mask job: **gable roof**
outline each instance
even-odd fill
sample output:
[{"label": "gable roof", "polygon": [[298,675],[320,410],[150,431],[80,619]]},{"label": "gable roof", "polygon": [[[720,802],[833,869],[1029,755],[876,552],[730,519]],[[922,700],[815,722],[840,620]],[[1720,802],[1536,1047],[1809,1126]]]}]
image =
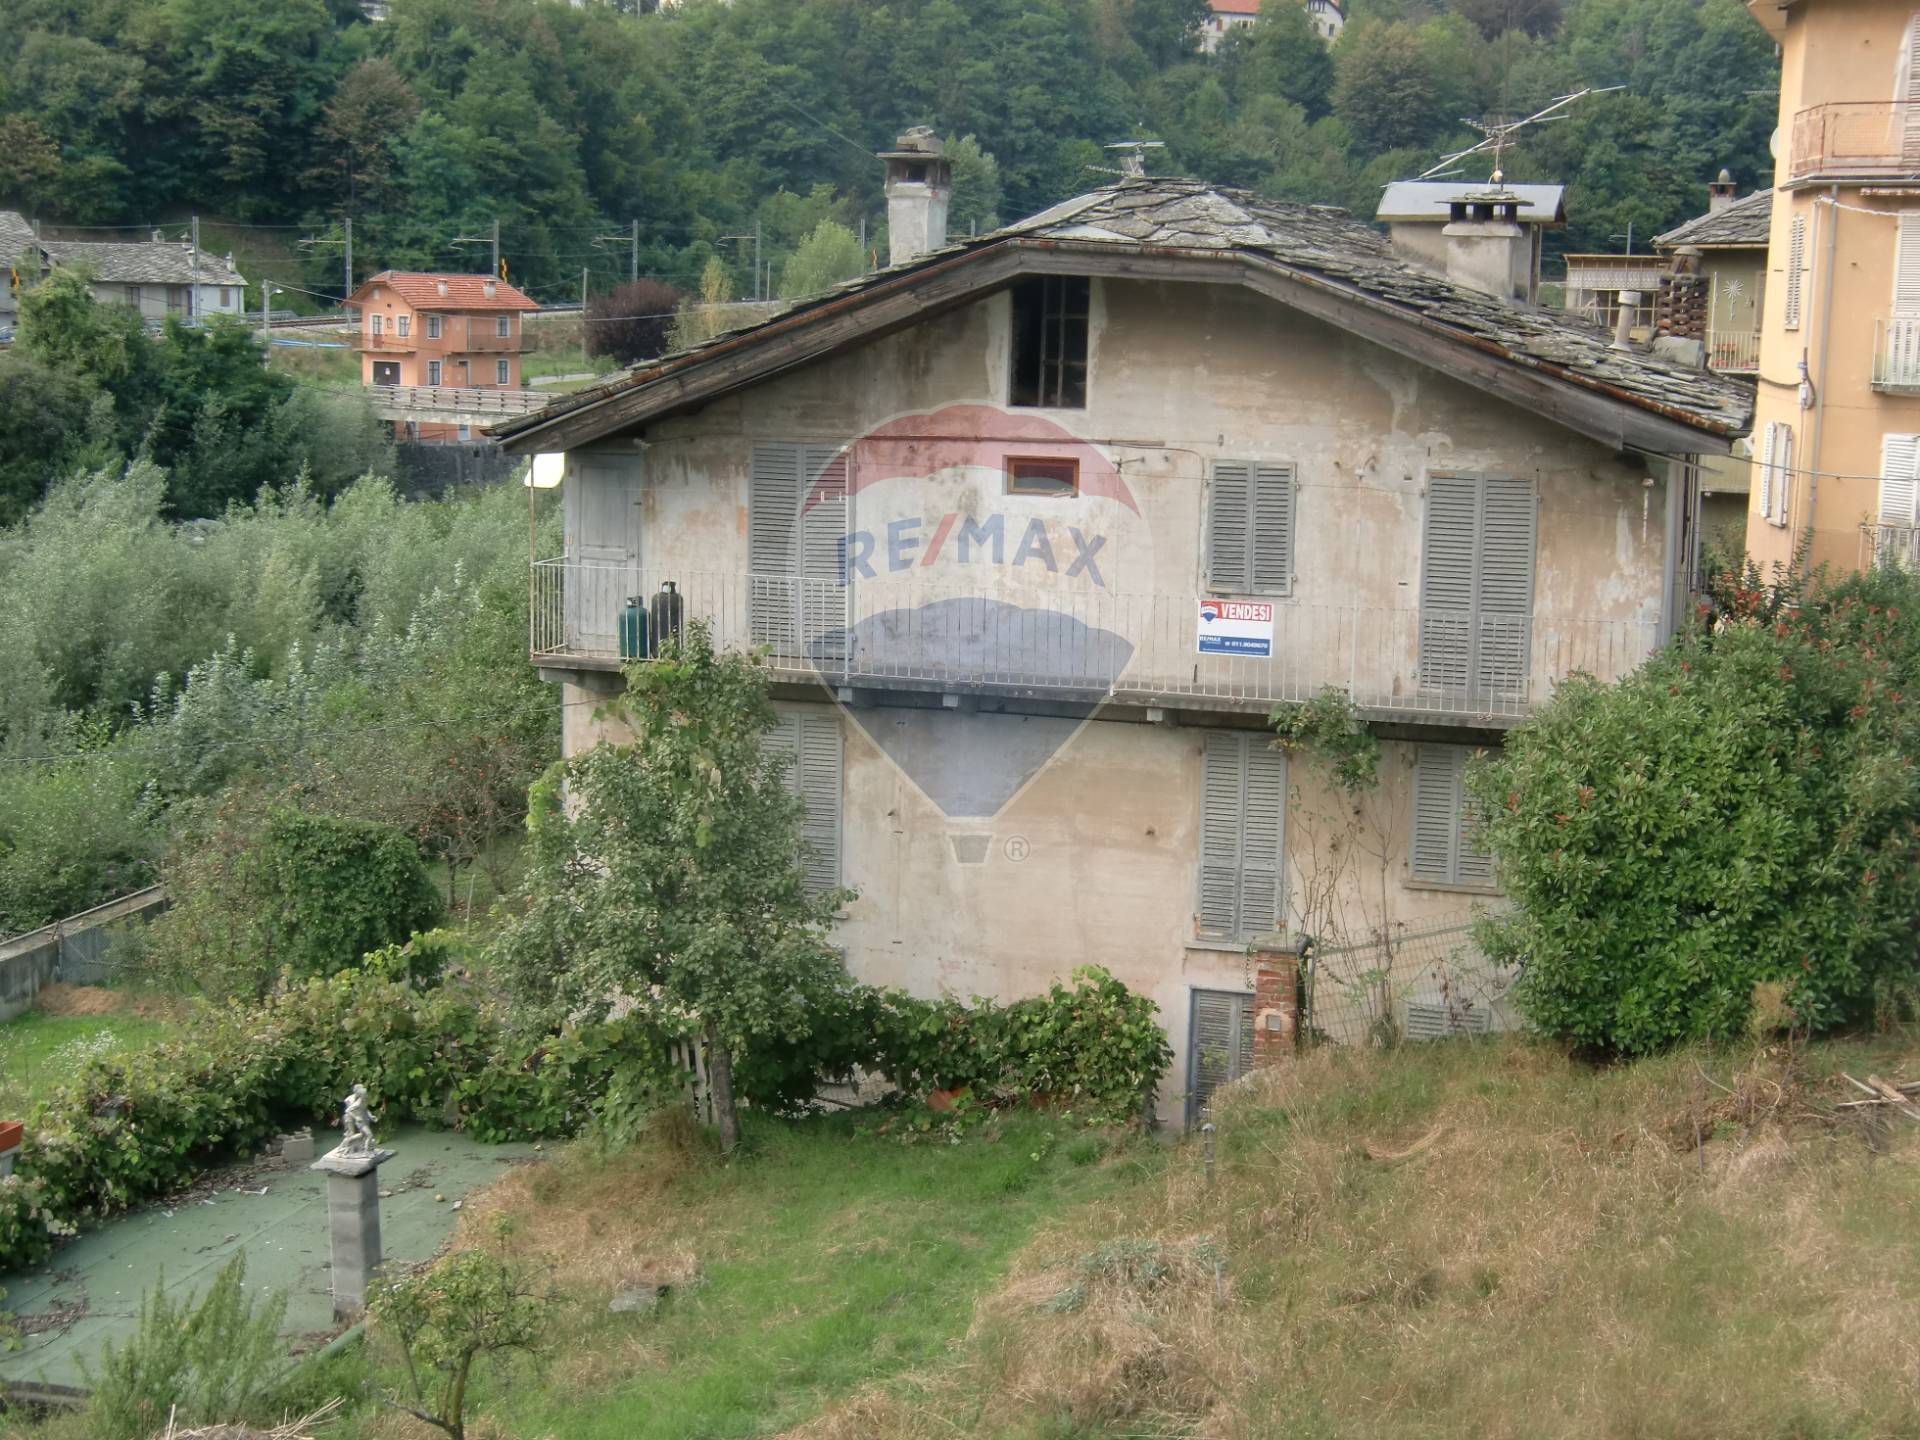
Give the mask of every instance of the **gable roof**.
[{"label": "gable roof", "polygon": [[1395,253],[1380,233],[1334,208],[1273,201],[1187,179],[1124,179],[1013,225],[847,283],[763,322],[641,367],[491,429],[512,452],[568,448],[645,423],[968,303],[1026,273],[1084,274],[1239,284],[1608,443],[1668,454],[1724,450],[1749,428],[1754,392],[1726,378],[1611,347],[1609,337],[1558,312],[1502,300],[1458,284]]},{"label": "gable roof", "polygon": [[1209,0],[1209,8],[1215,15],[1234,15],[1257,16],[1260,11],[1262,0]]},{"label": "gable roof", "polygon": [[38,245],[51,263],[85,266],[98,281],[117,284],[244,285],[244,279],[225,256],[202,249],[196,262],[191,244],[171,241],[112,242],[41,240]]},{"label": "gable roof", "polygon": [[[1482,182],[1452,181],[1399,181],[1389,183],[1384,189],[1375,217],[1380,222],[1442,222],[1450,218],[1450,202],[1466,193],[1487,188]],[[1500,188],[1522,198],[1519,218],[1522,223],[1564,225],[1566,221],[1564,202],[1565,187],[1557,184],[1503,184]]]},{"label": "gable roof", "polygon": [[1676,248],[1683,245],[1707,248],[1767,248],[1769,241],[1773,193],[1770,189],[1763,189],[1684,223],[1676,228],[1654,237],[1653,244],[1661,248]]},{"label": "gable roof", "polygon": [[510,283],[485,274],[422,272],[398,272],[389,270],[378,273],[362,283],[344,304],[358,307],[372,288],[385,285],[415,310],[463,312],[538,311],[539,305]]}]

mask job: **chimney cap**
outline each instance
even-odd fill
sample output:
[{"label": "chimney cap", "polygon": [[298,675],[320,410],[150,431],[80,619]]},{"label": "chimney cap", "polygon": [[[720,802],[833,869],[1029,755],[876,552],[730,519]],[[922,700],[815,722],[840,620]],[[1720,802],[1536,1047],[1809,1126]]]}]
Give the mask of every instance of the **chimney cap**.
[{"label": "chimney cap", "polygon": [[436,283],[436,294],[443,297],[448,294],[448,287],[445,280],[438,280]]},{"label": "chimney cap", "polygon": [[1730,185],[1735,183],[1729,169],[1723,166],[1718,172],[1715,183],[1725,185]]},{"label": "chimney cap", "polygon": [[930,126],[916,126],[908,129],[897,136],[894,150],[880,152],[880,159],[930,159],[944,156],[944,144]]}]

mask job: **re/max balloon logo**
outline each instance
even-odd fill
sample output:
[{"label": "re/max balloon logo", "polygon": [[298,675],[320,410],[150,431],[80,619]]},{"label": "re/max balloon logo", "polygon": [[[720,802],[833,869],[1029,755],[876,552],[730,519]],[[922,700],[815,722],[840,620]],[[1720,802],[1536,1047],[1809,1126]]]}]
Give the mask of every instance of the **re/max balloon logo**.
[{"label": "re/max balloon logo", "polygon": [[1009,517],[995,513],[980,519],[950,511],[933,519],[916,515],[889,520],[881,530],[862,529],[851,532],[841,541],[840,568],[842,584],[857,577],[876,580],[881,572],[898,573],[921,567],[933,567],[945,557],[951,564],[1004,566],[1014,569],[1031,566],[1105,588],[1107,583],[1098,563],[1108,537],[1084,532],[1079,526],[1057,523],[1052,526],[1037,517],[1013,520],[1021,535],[1008,560]]}]

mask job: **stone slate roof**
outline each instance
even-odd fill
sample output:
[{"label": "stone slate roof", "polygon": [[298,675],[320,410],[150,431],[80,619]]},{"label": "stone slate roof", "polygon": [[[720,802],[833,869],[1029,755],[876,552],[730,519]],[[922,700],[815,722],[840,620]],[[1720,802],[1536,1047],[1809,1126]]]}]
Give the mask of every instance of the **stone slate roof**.
[{"label": "stone slate roof", "polygon": [[764,339],[770,343],[811,313],[843,310],[868,291],[1010,244],[1040,244],[1068,252],[1074,244],[1136,247],[1149,259],[1178,254],[1233,256],[1269,265],[1280,273],[1323,283],[1323,289],[1437,333],[1467,350],[1496,357],[1725,438],[1744,435],[1750,427],[1754,396],[1751,385],[1611,346],[1611,336],[1555,310],[1504,300],[1452,281],[1392,250],[1385,236],[1336,207],[1267,200],[1245,191],[1188,179],[1129,178],[1080,196],[1013,225],[852,280],[774,316],[564,397],[540,411],[490,429],[502,440],[695,369],[712,357],[735,356]]},{"label": "stone slate roof", "polygon": [[35,237],[29,222],[16,212],[0,210],[0,266],[9,265],[18,259],[33,246]]},{"label": "stone slate roof", "polygon": [[85,266],[96,280],[117,284],[161,284],[244,285],[244,279],[225,256],[202,249],[196,267],[188,244],[173,241],[109,242],[42,240],[39,245],[51,263]]},{"label": "stone slate roof", "polygon": [[1653,244],[1664,249],[1683,246],[1761,248],[1768,247],[1773,191],[1761,190],[1687,222],[1654,238]]}]

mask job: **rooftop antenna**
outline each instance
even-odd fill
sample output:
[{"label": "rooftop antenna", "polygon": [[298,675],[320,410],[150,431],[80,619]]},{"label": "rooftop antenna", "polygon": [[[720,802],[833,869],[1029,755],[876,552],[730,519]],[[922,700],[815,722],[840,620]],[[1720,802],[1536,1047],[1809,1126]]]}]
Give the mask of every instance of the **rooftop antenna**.
[{"label": "rooftop antenna", "polygon": [[1117,175],[1126,178],[1143,178],[1146,174],[1145,151],[1165,148],[1164,142],[1153,140],[1130,140],[1108,144],[1103,148],[1110,152],[1118,152],[1115,157],[1118,162],[1118,168],[1095,166],[1085,167],[1097,173]]},{"label": "rooftop antenna", "polygon": [[1504,183],[1503,157],[1505,149],[1512,144],[1517,133],[1529,126],[1568,118],[1562,111],[1587,96],[1622,90],[1625,86],[1591,87],[1559,97],[1537,112],[1518,120],[1502,121],[1466,118],[1462,123],[1480,132],[1483,138],[1470,147],[1447,155],[1416,178],[1422,180],[1445,178],[1457,173],[1461,162],[1474,155],[1491,151],[1493,156],[1492,184],[1498,186]]}]

